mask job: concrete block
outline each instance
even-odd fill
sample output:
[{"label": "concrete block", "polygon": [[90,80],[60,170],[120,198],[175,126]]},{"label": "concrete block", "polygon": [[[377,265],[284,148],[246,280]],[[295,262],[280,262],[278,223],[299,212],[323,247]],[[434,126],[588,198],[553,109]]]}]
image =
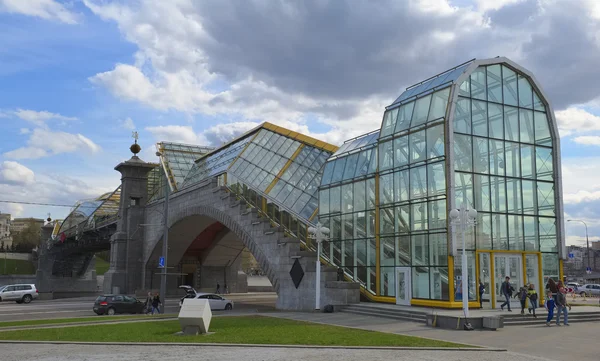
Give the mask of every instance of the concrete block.
[{"label": "concrete block", "polygon": [[183,303],[181,310],[180,310],[178,318],[184,334],[189,334],[208,333],[210,324],[212,318],[212,314],[208,300],[204,299],[186,299]]}]

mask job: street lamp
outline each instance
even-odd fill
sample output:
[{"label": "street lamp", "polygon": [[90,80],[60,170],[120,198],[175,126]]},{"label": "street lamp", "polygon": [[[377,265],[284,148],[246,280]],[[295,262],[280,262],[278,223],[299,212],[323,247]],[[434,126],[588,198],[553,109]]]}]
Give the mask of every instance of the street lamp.
[{"label": "street lamp", "polygon": [[[167,270],[168,236],[169,228],[168,228],[169,194],[170,189],[169,187],[168,176],[163,166],[163,170],[165,177],[165,183],[164,218],[163,227],[164,225],[163,238],[162,256],[164,259],[164,263],[162,268],[160,290],[160,297],[162,304],[162,313],[165,313],[166,309],[166,301],[167,279]],[[156,154],[159,158],[163,155],[161,152],[157,151]]]},{"label": "street lamp", "polygon": [[576,220],[570,219],[566,221],[569,222],[579,222],[584,224],[586,233],[586,246],[587,250],[588,266],[590,269],[591,271],[590,252],[589,244],[588,231],[587,224],[582,220]]},{"label": "street lamp", "polygon": [[465,204],[463,203],[459,209],[453,209],[449,212],[449,216],[451,224],[459,227],[462,237],[462,269],[461,273],[462,281],[462,292],[463,310],[466,318],[468,318],[468,269],[466,253],[466,234],[467,227],[476,224],[477,212],[475,209],[467,209]]},{"label": "street lamp", "polygon": [[309,227],[308,231],[312,238],[316,239],[317,245],[317,249],[316,272],[316,287],[315,310],[320,310],[320,292],[321,288],[320,283],[321,269],[320,265],[321,243],[322,241],[327,238],[327,236],[330,232],[329,228],[322,226],[319,221],[315,227]]}]

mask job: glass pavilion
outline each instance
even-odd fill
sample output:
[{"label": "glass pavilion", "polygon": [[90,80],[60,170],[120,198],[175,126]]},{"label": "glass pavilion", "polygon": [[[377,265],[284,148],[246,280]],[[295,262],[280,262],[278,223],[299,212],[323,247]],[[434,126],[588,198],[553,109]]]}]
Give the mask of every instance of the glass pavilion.
[{"label": "glass pavilion", "polygon": [[[562,278],[562,261],[564,257],[564,239],[559,136],[552,108],[532,74],[505,57],[467,62],[406,89],[385,111],[380,129],[348,141],[338,147],[269,123],[264,123],[217,149],[163,142],[157,144],[162,171],[158,166],[149,173],[148,188],[150,203],[164,198],[165,171],[171,191],[175,192],[215,179],[273,223],[283,227],[288,235],[298,238],[306,249],[316,249],[307,236],[307,228],[319,222],[331,230],[329,238],[322,245],[322,261],[343,268],[347,279],[359,282],[364,296],[378,302],[451,308],[461,308],[461,249],[448,225],[447,213],[463,204],[478,211],[477,225],[468,233],[466,246],[469,292],[472,307],[479,307],[478,282],[485,284],[484,307],[500,307],[500,283],[509,275],[514,286],[533,283],[540,293],[548,278]],[[91,220],[88,210],[102,209],[100,198],[85,207],[79,206],[63,223],[62,229],[74,229],[76,225]]]}]

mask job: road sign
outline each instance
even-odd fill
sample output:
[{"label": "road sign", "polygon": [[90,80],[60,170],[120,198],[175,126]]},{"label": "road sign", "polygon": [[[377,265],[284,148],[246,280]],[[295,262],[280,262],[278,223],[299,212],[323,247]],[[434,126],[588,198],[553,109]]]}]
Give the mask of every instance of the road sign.
[{"label": "road sign", "polygon": [[158,267],[160,268],[164,268],[165,266],[165,259],[164,257],[160,257],[159,259],[159,263]]},{"label": "road sign", "polygon": [[572,259],[574,258],[574,254],[573,253],[569,253],[568,257]]},{"label": "road sign", "polygon": [[591,271],[592,270],[591,267],[587,267],[586,270],[587,271]]}]

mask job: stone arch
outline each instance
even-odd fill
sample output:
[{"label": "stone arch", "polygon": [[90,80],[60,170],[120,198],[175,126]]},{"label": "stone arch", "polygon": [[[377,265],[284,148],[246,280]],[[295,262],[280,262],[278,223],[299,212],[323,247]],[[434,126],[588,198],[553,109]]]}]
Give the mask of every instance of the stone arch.
[{"label": "stone arch", "polygon": [[[254,239],[250,232],[251,224],[243,225],[236,220],[236,217],[216,207],[203,205],[193,205],[186,207],[177,207],[169,212],[169,216],[167,224],[170,230],[179,223],[190,217],[199,216],[209,218],[222,224],[232,233],[236,235],[242,243],[251,253],[255,258],[273,286],[278,291],[279,280],[276,273],[275,265],[271,264],[259,245]],[[162,231],[153,242],[153,248],[157,247],[163,236]],[[152,255],[150,253],[146,259],[146,265],[151,259]]]}]

